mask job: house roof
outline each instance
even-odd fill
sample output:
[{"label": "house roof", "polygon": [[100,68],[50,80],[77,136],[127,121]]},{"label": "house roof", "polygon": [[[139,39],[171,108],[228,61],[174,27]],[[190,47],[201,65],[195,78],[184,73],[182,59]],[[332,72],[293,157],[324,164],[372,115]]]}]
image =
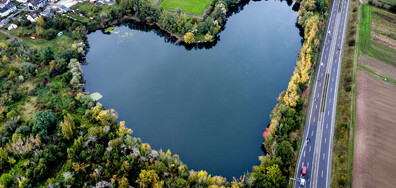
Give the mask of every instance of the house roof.
[{"label": "house roof", "polygon": [[38,12],[33,12],[29,13],[29,15],[30,16],[34,19],[38,18],[40,15]]},{"label": "house roof", "polygon": [[9,4],[5,5],[5,8],[4,6],[1,10],[0,8],[0,13],[4,13],[5,12],[9,9],[14,7],[16,6],[12,3],[7,3]]},{"label": "house roof", "polygon": [[10,0],[0,0],[0,4],[7,4],[9,1]]},{"label": "house roof", "polygon": [[39,0],[33,0],[29,2],[31,3],[31,4],[35,6],[37,6],[42,2]]}]

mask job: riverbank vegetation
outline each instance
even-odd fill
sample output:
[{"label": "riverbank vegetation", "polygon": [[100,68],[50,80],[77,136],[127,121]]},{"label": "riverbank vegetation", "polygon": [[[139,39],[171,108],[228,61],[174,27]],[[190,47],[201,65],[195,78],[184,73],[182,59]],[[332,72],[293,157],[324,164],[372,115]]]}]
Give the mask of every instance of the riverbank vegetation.
[{"label": "riverbank vegetation", "polygon": [[[328,1],[320,1],[304,0],[300,2],[300,9],[298,12],[298,23],[304,30],[304,41],[300,51],[294,72],[286,91],[280,94],[278,99],[278,103],[273,110],[270,116],[271,120],[267,134],[267,138],[263,144],[267,151],[266,160],[261,160],[261,166],[268,166],[269,159],[282,161],[281,170],[284,179],[288,180],[290,176],[294,174],[296,161],[297,161],[299,146],[302,135],[301,126],[304,122],[305,116],[304,109],[304,103],[309,102],[303,100],[302,96],[305,92],[309,92],[309,81],[318,58],[319,47],[324,29],[324,20],[327,19],[327,11]],[[289,155],[281,156],[279,152],[286,150],[282,149],[287,145]],[[257,172],[256,168],[253,173]],[[323,14],[326,18],[322,18]],[[288,184],[284,184],[283,188]],[[267,173],[263,172],[264,176]]]},{"label": "riverbank vegetation", "polygon": [[[115,110],[107,110],[91,99],[89,95],[83,92],[83,77],[79,62],[83,61],[87,49],[84,40],[87,32],[100,28],[104,28],[129,19],[134,19],[150,24],[155,24],[168,31],[184,37],[188,42],[209,41],[220,31],[226,20],[227,11],[240,1],[213,0],[202,19],[185,15],[181,12],[173,13],[161,9],[144,0],[119,0],[116,5],[105,9],[95,10],[86,7],[81,10],[96,11],[95,15],[84,12],[94,18],[88,21],[81,16],[73,19],[67,16],[62,16],[53,20],[43,19],[36,23],[27,23],[15,31],[14,38],[1,42],[0,84],[1,88],[0,107],[1,140],[0,157],[0,184],[7,187],[12,186],[50,186],[55,187],[112,186],[127,187],[128,185],[146,187],[281,187],[287,187],[289,177],[293,174],[299,142],[294,133],[302,127],[304,116],[302,94],[306,91],[313,65],[316,61],[322,30],[320,23],[324,21],[320,14],[327,5],[327,1],[302,0],[298,22],[304,29],[304,41],[289,87],[278,98],[279,103],[272,112],[270,130],[264,144],[268,155],[259,157],[261,164],[254,167],[251,173],[229,182],[224,177],[212,176],[204,171],[190,171],[179,159],[178,155],[172,155],[170,151],[164,152],[151,149],[150,145],[131,135],[133,130],[125,128],[125,122],[118,122]],[[64,37],[61,48],[51,42]],[[64,36],[52,36],[63,30]],[[28,38],[35,35],[35,40]]]}]

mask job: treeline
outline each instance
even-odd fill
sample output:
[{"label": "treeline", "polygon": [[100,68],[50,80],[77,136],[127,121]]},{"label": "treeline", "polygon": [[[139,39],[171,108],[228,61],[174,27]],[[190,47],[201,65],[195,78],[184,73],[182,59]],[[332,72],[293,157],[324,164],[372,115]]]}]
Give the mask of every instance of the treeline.
[{"label": "treeline", "polygon": [[[329,2],[324,0],[303,0],[300,2],[300,9],[298,12],[298,24],[302,26],[304,30],[304,41],[300,51],[294,72],[286,91],[281,93],[278,99],[278,103],[274,108],[270,116],[271,122],[267,134],[267,138],[263,144],[267,153],[266,157],[261,157],[261,165],[254,168],[253,175],[259,172],[262,177],[270,175],[268,169],[280,167],[282,178],[286,183],[274,186],[277,187],[286,187],[290,176],[294,173],[296,160],[298,156],[299,140],[296,131],[300,129],[304,119],[302,94],[306,90],[309,78],[312,71],[313,64],[316,60],[317,50],[319,46],[321,37],[320,33],[324,32],[320,27],[322,14],[327,17],[326,8]],[[278,163],[273,162],[278,160]]]},{"label": "treeline", "polygon": [[205,42],[206,41],[212,42],[215,36],[221,29],[224,25],[227,19],[226,15],[229,8],[236,6],[241,0],[214,0],[202,16],[202,18],[189,16],[179,10],[175,13],[164,10],[163,9],[149,3],[148,0],[117,0],[118,6],[111,10],[110,14],[113,19],[105,19],[109,16],[106,14],[101,15],[101,20],[106,20],[105,25],[115,18],[120,19],[126,16],[136,16],[139,20],[149,24],[156,24],[161,28],[173,34],[184,36],[183,39],[186,43],[193,43],[197,41]]}]

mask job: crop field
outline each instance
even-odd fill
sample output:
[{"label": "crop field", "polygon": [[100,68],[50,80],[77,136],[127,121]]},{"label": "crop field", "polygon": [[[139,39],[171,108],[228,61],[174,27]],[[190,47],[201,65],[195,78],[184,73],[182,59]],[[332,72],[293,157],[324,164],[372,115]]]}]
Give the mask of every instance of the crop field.
[{"label": "crop field", "polygon": [[367,5],[362,5],[361,14],[361,18],[359,26],[360,29],[359,34],[360,38],[359,43],[359,48],[363,53],[385,62],[396,66],[396,48],[395,44],[396,42],[396,15],[381,9]]},{"label": "crop field", "polygon": [[371,74],[363,70],[358,70],[357,75],[357,94],[355,136],[353,179],[352,187],[377,187],[379,184],[382,187],[393,187],[396,183],[396,151],[396,128],[394,124],[396,117],[394,113],[396,110],[396,99],[394,95],[396,92],[396,86],[376,80]]},{"label": "crop field", "polygon": [[212,0],[166,0],[162,0],[158,5],[159,7],[163,7],[166,10],[176,11],[178,9],[186,13],[198,15],[202,15],[202,14],[204,11],[210,4]]},{"label": "crop field", "polygon": [[379,185],[382,187],[393,187],[396,183],[396,142],[396,117],[394,113],[396,110],[396,99],[394,95],[396,91],[396,15],[382,9],[366,5],[361,5],[361,17],[359,25],[359,39],[358,46],[360,50],[358,61],[356,97],[356,114],[354,143],[353,176],[352,187],[376,187]]}]

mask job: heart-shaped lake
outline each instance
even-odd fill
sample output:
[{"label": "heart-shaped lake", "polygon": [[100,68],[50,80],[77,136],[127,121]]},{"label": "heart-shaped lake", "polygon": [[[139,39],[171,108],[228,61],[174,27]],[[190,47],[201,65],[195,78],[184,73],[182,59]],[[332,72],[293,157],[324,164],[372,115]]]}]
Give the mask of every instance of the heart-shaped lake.
[{"label": "heart-shaped lake", "polygon": [[232,176],[238,177],[259,163],[257,156],[264,155],[260,148],[263,139],[262,134],[269,122],[270,113],[280,92],[286,89],[294,68],[299,51],[301,38],[295,25],[297,14],[286,2],[273,1],[251,2],[243,10],[229,18],[224,31],[220,35],[221,39],[212,49],[196,49],[188,50],[184,47],[165,42],[163,37],[158,36],[155,31],[143,31],[129,28],[124,25],[116,28],[112,34],[106,35],[99,31],[92,33],[88,36],[90,48],[87,58],[89,64],[83,67],[86,84],[85,89],[89,92],[100,92],[104,97],[99,101],[107,108],[113,108],[119,113],[119,120],[125,120],[127,126],[134,131],[134,136],[141,137],[143,142],[149,142],[154,149],[170,150],[179,155],[181,159],[190,169],[205,170],[214,175],[223,175],[230,181]]}]

